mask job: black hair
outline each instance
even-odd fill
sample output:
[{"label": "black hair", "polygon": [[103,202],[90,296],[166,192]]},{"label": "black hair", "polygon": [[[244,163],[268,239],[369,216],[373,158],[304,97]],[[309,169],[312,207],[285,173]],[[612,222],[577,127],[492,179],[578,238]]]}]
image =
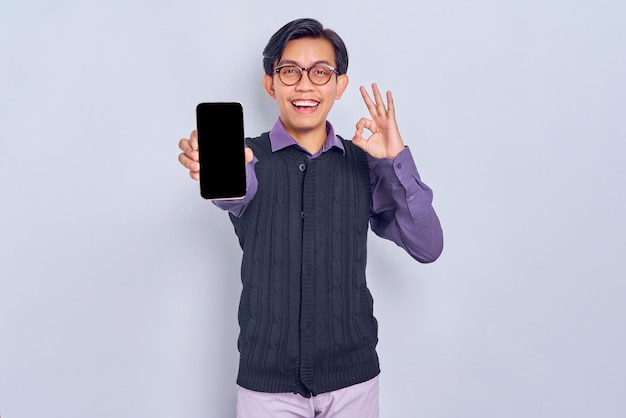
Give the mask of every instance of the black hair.
[{"label": "black hair", "polygon": [[280,60],[286,46],[289,41],[302,38],[322,38],[328,40],[334,48],[337,69],[338,74],[346,74],[348,66],[348,53],[344,42],[336,32],[323,26],[319,21],[309,18],[304,18],[291,21],[281,28],[271,37],[263,51],[263,64],[266,75],[272,75],[274,69],[274,65]]}]

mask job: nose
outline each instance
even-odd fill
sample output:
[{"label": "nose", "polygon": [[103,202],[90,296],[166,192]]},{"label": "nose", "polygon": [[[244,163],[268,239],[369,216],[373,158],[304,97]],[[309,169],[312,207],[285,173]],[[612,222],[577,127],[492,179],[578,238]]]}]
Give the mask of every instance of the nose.
[{"label": "nose", "polygon": [[299,81],[297,82],[295,86],[296,90],[305,91],[312,90],[314,85],[311,81],[309,75],[309,69],[302,69],[302,74]]}]

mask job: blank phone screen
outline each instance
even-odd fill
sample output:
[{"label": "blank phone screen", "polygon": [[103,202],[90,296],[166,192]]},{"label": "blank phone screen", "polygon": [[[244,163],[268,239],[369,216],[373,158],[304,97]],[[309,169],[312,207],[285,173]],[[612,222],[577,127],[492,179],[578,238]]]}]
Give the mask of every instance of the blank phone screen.
[{"label": "blank phone screen", "polygon": [[243,113],[242,104],[235,102],[217,102],[213,103],[200,103],[196,108],[198,143],[200,170],[200,184],[201,196],[206,199],[234,199],[243,197],[246,192]]}]

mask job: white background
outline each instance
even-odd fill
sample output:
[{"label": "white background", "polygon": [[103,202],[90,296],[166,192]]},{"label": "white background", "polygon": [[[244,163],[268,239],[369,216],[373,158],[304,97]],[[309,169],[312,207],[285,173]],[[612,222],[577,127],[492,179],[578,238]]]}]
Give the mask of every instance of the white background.
[{"label": "white background", "polygon": [[414,153],[423,180],[432,187],[445,235],[445,252],[435,264],[419,265],[393,244],[371,235],[368,272],[380,329],[382,417],[475,418],[626,417],[626,302],[624,162],[626,155],[626,3],[618,0],[442,1],[369,0],[297,2],[140,1],[4,0],[0,5],[0,412],[3,418],[234,417],[240,251],[227,215],[199,197],[198,186],[177,162],[178,141],[194,128],[194,107],[200,101],[238,100],[244,104],[247,136],[269,130],[277,116],[276,106],[262,91],[261,52],[270,36],[289,19],[313,16],[340,33],[349,47],[351,85],[329,116],[339,133],[351,139],[356,121],[367,114],[357,88],[374,82],[394,92],[401,134]]}]

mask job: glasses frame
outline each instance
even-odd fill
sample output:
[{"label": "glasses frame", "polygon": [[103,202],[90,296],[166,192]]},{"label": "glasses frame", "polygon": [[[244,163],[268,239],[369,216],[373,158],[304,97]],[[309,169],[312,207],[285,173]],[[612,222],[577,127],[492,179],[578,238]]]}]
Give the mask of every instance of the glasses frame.
[{"label": "glasses frame", "polygon": [[[294,64],[287,64],[278,67],[273,70],[273,74],[278,74],[279,79],[283,84],[287,86],[291,86],[295,85],[301,81],[302,77],[304,71],[306,71],[309,79],[313,84],[317,86],[321,86],[325,85],[329,82],[332,77],[333,72],[338,75],[337,69],[329,65],[323,64],[317,64],[310,67],[300,67]],[[310,74],[310,70],[317,67],[322,67],[326,68],[330,71],[330,75],[326,81],[321,84],[317,83],[312,79]],[[282,80],[280,72],[282,69],[287,67],[292,67],[298,69],[300,73],[299,79],[292,83],[287,83]]]}]

